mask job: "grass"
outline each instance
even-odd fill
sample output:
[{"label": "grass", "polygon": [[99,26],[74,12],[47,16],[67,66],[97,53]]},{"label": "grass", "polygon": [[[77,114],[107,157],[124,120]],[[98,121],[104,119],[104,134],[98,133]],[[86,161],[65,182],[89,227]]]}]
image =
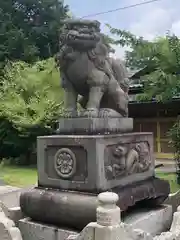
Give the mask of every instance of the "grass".
[{"label": "grass", "polygon": [[[25,187],[36,184],[37,180],[37,169],[34,167],[23,167],[7,165],[0,165],[0,179],[2,179],[5,183],[5,184],[18,187]],[[175,192],[179,190],[180,188],[176,181],[176,175],[172,173],[168,173],[156,172],[156,176],[158,177],[169,181],[171,188],[171,192]]]},{"label": "grass", "polygon": [[171,192],[171,193],[178,192],[176,191],[180,190],[180,186],[177,184],[176,175],[177,174],[171,173],[166,173],[160,172],[156,172],[156,176],[162,179],[168,180],[170,184]]},{"label": "grass", "polygon": [[37,172],[36,168],[31,167],[27,167],[11,166],[2,166],[4,165],[0,166],[0,177],[4,182],[5,184],[18,187],[25,187],[36,184],[37,180]]}]

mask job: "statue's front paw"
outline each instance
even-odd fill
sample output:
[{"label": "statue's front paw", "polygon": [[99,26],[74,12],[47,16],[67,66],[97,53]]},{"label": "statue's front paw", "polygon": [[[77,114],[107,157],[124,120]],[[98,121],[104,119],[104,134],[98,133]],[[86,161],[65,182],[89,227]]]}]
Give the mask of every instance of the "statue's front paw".
[{"label": "statue's front paw", "polygon": [[71,118],[79,116],[78,115],[77,111],[73,109],[66,109],[64,113],[64,117],[67,118]]},{"label": "statue's front paw", "polygon": [[103,108],[101,109],[100,109],[99,113],[99,117],[102,118],[118,118],[122,117],[122,115],[114,110],[113,109]]},{"label": "statue's front paw", "polygon": [[98,117],[99,112],[98,109],[90,108],[92,109],[86,109],[83,113],[83,117],[91,118],[95,118]]}]

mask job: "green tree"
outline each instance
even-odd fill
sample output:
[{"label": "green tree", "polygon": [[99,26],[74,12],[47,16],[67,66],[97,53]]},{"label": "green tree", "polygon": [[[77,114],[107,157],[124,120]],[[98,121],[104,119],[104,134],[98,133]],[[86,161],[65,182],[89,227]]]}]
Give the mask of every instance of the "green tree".
[{"label": "green tree", "polygon": [[30,62],[39,59],[44,59],[48,58],[56,53],[58,49],[58,41],[61,28],[62,24],[62,20],[68,17],[68,7],[63,5],[62,1],[56,0],[1,0],[0,7],[0,62],[4,62],[6,59],[13,60],[21,60]]},{"label": "green tree", "polygon": [[174,96],[178,96],[180,92],[180,41],[177,36],[168,34],[164,37],[158,38],[151,42],[143,39],[142,37],[137,37],[130,33],[125,31],[117,30],[119,29],[110,28],[111,32],[119,36],[119,39],[114,42],[115,44],[119,44],[122,46],[128,46],[132,49],[130,51],[126,51],[125,55],[127,66],[132,69],[139,69],[147,67],[152,71],[147,75],[142,77],[142,82],[144,85],[144,93],[139,95],[138,98],[140,100],[150,100],[154,98],[158,101],[164,101],[171,100]]},{"label": "green tree", "polygon": [[0,87],[0,153],[1,157],[18,157],[22,156],[26,158],[26,163],[30,163],[30,157],[33,150],[36,145],[36,139],[38,135],[52,134],[54,130],[54,124],[61,115],[63,110],[62,104],[63,99],[63,95],[59,85],[59,73],[55,66],[53,58],[48,60],[41,61],[32,65],[22,62],[9,63],[5,68],[5,72],[2,81],[3,83]]}]

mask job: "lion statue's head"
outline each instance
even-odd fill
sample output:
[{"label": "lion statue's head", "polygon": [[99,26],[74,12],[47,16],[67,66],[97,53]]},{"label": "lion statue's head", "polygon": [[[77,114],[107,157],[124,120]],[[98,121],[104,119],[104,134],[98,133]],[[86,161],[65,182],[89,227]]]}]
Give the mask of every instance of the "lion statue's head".
[{"label": "lion statue's head", "polygon": [[60,42],[65,43],[66,45],[76,49],[82,49],[80,50],[87,49],[91,49],[95,48],[97,43],[99,42],[101,38],[100,29],[100,24],[98,21],[80,20],[71,20],[73,19],[64,21],[64,29],[63,33],[60,37]]},{"label": "lion statue's head", "polygon": [[86,52],[89,60],[93,62],[96,67],[97,68],[105,71],[106,72],[110,70],[104,69],[105,62],[110,50],[108,44],[106,44],[104,36],[100,31],[100,22],[96,21],[78,19],[76,20],[74,19],[64,20],[64,25],[63,30],[60,36],[60,50],[56,57],[56,61],[61,67],[62,70],[64,66],[67,68],[67,66],[71,65],[73,61],[80,61],[79,54]]}]

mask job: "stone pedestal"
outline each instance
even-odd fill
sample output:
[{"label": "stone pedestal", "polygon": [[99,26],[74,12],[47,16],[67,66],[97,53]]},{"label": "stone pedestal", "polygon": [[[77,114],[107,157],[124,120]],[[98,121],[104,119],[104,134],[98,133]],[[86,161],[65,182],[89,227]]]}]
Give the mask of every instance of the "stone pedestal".
[{"label": "stone pedestal", "polygon": [[153,138],[151,133],[131,133],[127,134],[91,135],[62,135],[44,136],[38,138],[38,183],[40,187],[55,188],[59,189],[80,191],[93,193],[94,192],[98,193],[104,191],[117,187],[124,187],[130,184],[147,179],[150,177],[154,176],[154,165],[153,142]]},{"label": "stone pedestal", "polygon": [[80,117],[82,118],[63,118],[59,120],[59,128],[57,131],[58,134],[78,134],[87,135],[95,134],[124,133],[131,132],[133,129],[133,119],[131,118],[120,118],[116,117],[110,118],[111,117],[93,118],[84,118]]},{"label": "stone pedestal", "polygon": [[[38,151],[38,187],[22,193],[20,199],[20,205],[22,210],[25,215],[36,221],[54,225],[68,227],[82,230],[87,224],[96,220],[97,195],[104,191],[111,191],[118,194],[119,198],[118,205],[123,212],[137,203],[143,201],[144,203],[152,206],[161,204],[167,197],[170,190],[168,182],[155,178],[153,144],[153,137],[151,133],[122,133],[124,128],[124,131],[132,129],[132,119],[115,118],[87,119],[62,119],[60,123],[60,129],[65,135],[42,136],[38,138],[37,153]],[[76,135],[68,134],[69,132],[76,133]],[[81,130],[85,129],[87,134]]]},{"label": "stone pedestal", "polygon": [[[39,221],[44,223],[53,224],[59,226],[69,227],[82,230],[88,223],[96,221],[97,194],[93,194],[74,191],[68,191],[58,190],[39,188],[35,188],[23,193],[20,198],[20,202],[21,208],[25,216],[29,216],[34,220]],[[143,200],[144,206],[154,206],[163,203],[169,192],[169,186],[167,182],[162,180],[157,179],[152,177],[152,178],[133,184],[127,186],[122,188],[120,187],[112,188],[111,191],[118,194],[119,198],[117,205],[121,208],[121,211],[126,211],[130,207]]]}]

